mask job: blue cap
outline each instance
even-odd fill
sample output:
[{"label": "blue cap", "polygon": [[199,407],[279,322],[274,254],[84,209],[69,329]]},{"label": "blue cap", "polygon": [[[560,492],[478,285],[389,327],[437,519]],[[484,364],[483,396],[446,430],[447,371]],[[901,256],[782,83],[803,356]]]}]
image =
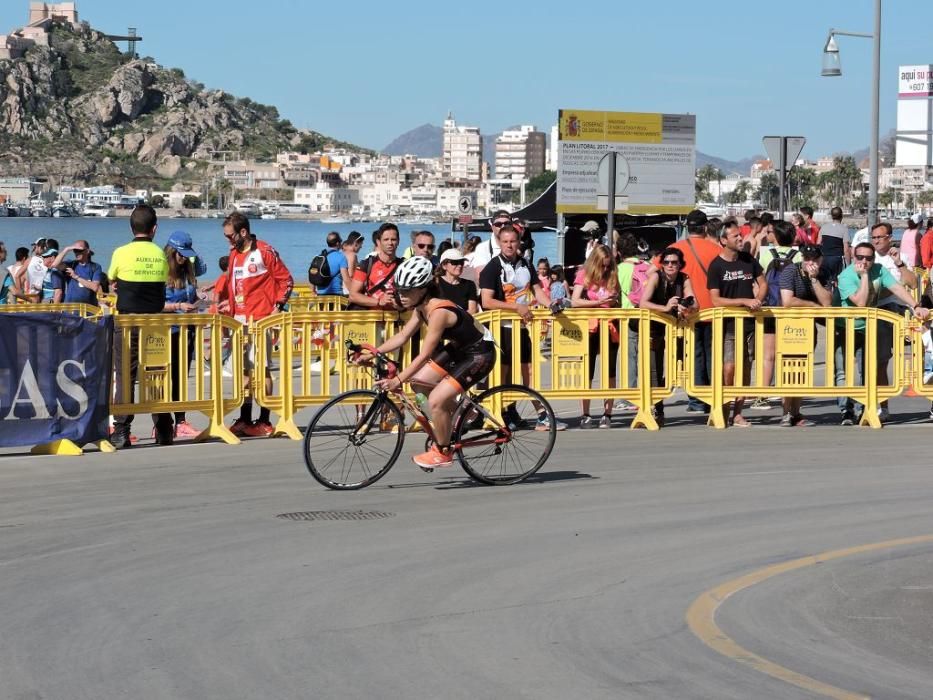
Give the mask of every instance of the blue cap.
[{"label": "blue cap", "polygon": [[192,246],[193,244],[190,234],[183,231],[174,231],[169,238],[166,244],[172,247],[183,256],[187,258],[198,257]]}]

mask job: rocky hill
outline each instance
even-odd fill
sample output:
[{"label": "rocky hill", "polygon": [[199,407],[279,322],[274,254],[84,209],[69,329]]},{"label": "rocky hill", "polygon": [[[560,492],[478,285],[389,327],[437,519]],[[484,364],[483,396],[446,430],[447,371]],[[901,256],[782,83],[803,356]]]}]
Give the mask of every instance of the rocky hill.
[{"label": "rocky hill", "polygon": [[135,186],[158,180],[197,180],[208,172],[207,162],[218,151],[236,152],[243,158],[269,158],[282,149],[312,151],[328,143],[356,148],[312,131],[298,130],[289,121],[281,119],[275,107],[267,106],[217,90],[205,90],[204,86],[186,78],[181,70],[164,68],[149,59],[131,59],[102,34],[86,25],[78,27],[60,24],[51,29],[49,47],[35,46],[21,59],[0,61],[0,176],[29,175],[85,183],[112,176]]}]

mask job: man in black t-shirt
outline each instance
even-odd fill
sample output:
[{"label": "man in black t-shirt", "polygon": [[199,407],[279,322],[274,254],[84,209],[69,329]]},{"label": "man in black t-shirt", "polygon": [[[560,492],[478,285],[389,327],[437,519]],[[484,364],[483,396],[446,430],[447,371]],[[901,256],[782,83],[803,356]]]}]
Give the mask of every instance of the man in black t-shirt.
[{"label": "man in black t-shirt", "polygon": [[[534,318],[529,306],[535,302],[547,307],[551,300],[542,290],[536,271],[527,260],[519,256],[519,235],[509,223],[499,229],[497,236],[500,248],[500,254],[492,258],[480,273],[479,284],[482,306],[484,310],[498,309],[517,313],[525,323]],[[503,380],[507,383],[512,382],[512,328],[517,321],[503,321],[501,325],[501,336],[495,339],[501,350],[503,370]],[[522,381],[527,387],[530,383],[532,346],[527,327],[521,326],[519,344]],[[549,429],[547,413],[539,414],[538,428],[542,430]],[[516,424],[519,420],[513,407],[507,418]],[[566,424],[557,422],[557,430],[566,429]]]},{"label": "man in black t-shirt", "polygon": [[[717,307],[739,307],[754,311],[759,310],[767,294],[767,284],[762,267],[755,258],[743,250],[743,242],[739,227],[727,226],[722,229],[720,239],[723,248],[720,255],[709,264],[707,283],[713,305]],[[724,383],[730,387],[735,383],[736,339],[740,342],[743,355],[743,382],[747,385],[750,375],[749,334],[743,319],[738,319],[736,324],[727,318],[724,324]],[[750,425],[742,415],[745,397],[738,397],[734,402],[730,424],[743,427]]]}]

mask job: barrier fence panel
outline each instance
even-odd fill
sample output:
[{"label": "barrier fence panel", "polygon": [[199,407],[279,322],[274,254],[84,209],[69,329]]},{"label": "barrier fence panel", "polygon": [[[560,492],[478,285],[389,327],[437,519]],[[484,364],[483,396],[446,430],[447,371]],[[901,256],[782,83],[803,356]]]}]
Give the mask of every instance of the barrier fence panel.
[{"label": "barrier fence panel", "polygon": [[[706,309],[692,319],[685,331],[684,353],[686,368],[684,385],[687,393],[711,405],[710,425],[725,429],[727,422],[724,411],[728,403],[740,398],[772,397],[848,398],[863,405],[861,424],[881,428],[878,410],[881,403],[899,394],[907,384],[905,359],[903,349],[908,328],[905,318],[890,312],[873,308],[768,308],[752,314],[742,309]],[[697,325],[711,323],[711,384],[698,385],[693,359],[697,338]],[[734,382],[728,386],[723,379],[726,365],[734,366]],[[818,335],[823,337],[822,353],[818,350]],[[822,378],[819,374],[820,359],[823,365]],[[890,376],[886,377],[890,363]]]},{"label": "barrier fence panel", "polygon": [[[525,376],[519,362],[513,362],[507,376],[500,357],[490,376],[490,386],[505,383],[525,384],[554,400],[585,399],[595,401],[624,399],[638,408],[630,426],[657,430],[659,426],[652,412],[652,407],[672,395],[681,372],[678,360],[679,331],[676,321],[670,316],[642,309],[574,309],[553,316],[548,310],[533,310],[533,321],[523,325],[516,314],[496,310],[480,313],[476,318],[489,328],[499,344],[511,342],[511,357],[521,359],[521,332],[512,332],[512,328],[523,327],[530,336],[532,348],[530,370]],[[541,339],[550,339],[549,351],[546,341],[542,346]]]},{"label": "barrier fence panel", "polygon": [[[295,421],[296,412],[308,407],[325,403],[338,394],[351,389],[370,388],[372,384],[372,370],[347,363],[345,340],[377,346],[393,334],[400,325],[399,314],[379,311],[291,311],[273,315],[252,324],[249,331],[252,345],[256,352],[256,367],[268,367],[273,380],[271,391],[257,372],[252,379],[250,387],[255,402],[279,415],[274,431],[299,441],[303,437]],[[403,366],[411,360],[411,344],[407,344],[399,356]]]},{"label": "barrier fence panel", "polygon": [[8,304],[0,305],[0,313],[11,313],[15,314],[32,313],[51,313],[74,314],[78,315],[84,318],[91,318],[100,315],[102,312],[100,308],[89,304],[36,304],[24,303],[22,304]]},{"label": "barrier fence panel", "polygon": [[[112,414],[121,415],[197,411],[209,416],[209,425],[195,440],[200,441],[214,437],[230,444],[239,444],[239,440],[224,424],[224,416],[238,408],[243,402],[243,328],[241,324],[226,316],[199,314],[156,314],[146,315],[125,314],[115,316],[114,363],[115,376]],[[227,359],[232,375],[229,388],[224,385],[225,346],[229,355]],[[137,364],[136,379],[138,390],[134,393],[133,364]]]}]

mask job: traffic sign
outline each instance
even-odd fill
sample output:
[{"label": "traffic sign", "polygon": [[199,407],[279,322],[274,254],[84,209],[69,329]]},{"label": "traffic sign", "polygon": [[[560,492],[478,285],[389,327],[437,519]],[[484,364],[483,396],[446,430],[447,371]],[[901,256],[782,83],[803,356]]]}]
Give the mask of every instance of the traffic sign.
[{"label": "traffic sign", "polygon": [[762,139],[763,144],[775,170],[779,170],[782,159],[781,155],[782,147],[782,140],[786,140],[786,146],[783,159],[785,171],[792,169],[794,164],[802,151],[806,141],[806,137],[797,137],[767,136]]},{"label": "traffic sign", "polygon": [[[460,196],[458,204],[458,209],[461,215],[471,215],[473,211],[473,204],[472,197],[468,196]],[[472,223],[472,218],[466,223]]]},{"label": "traffic sign", "polygon": [[[622,194],[629,184],[630,176],[630,168],[628,163],[622,153],[616,151],[616,165],[615,192],[617,195]],[[601,159],[599,163],[597,172],[598,188],[597,192],[598,196],[608,196],[609,184],[609,153],[606,153]]]},{"label": "traffic sign", "polygon": [[462,225],[467,225],[473,223],[473,218],[472,214],[461,214],[459,217],[459,223]]}]

